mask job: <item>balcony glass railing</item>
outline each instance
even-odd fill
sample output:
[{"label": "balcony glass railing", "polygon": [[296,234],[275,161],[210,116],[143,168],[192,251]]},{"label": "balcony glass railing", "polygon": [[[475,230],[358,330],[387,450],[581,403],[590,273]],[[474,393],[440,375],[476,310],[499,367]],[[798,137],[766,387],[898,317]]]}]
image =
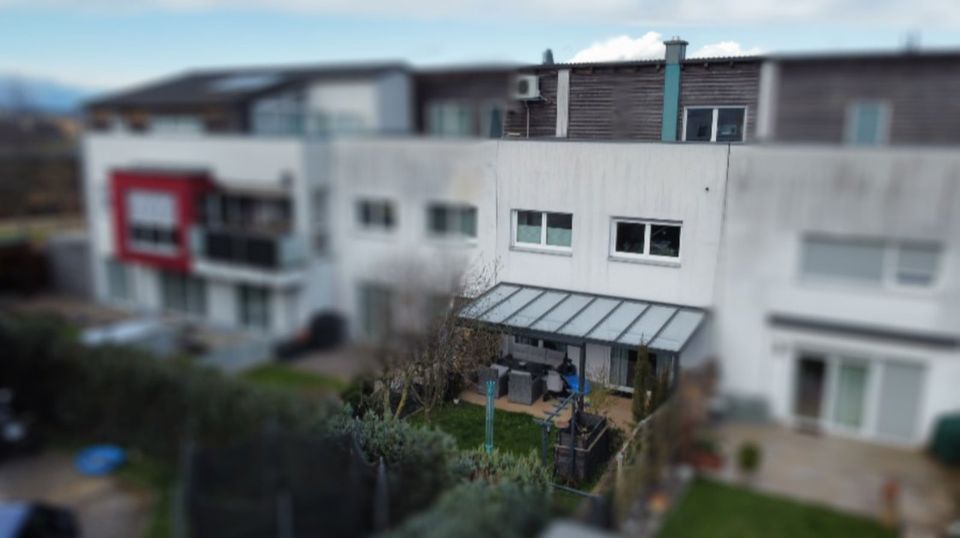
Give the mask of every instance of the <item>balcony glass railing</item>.
[{"label": "balcony glass railing", "polygon": [[302,265],[306,258],[305,243],[298,237],[291,235],[267,236],[230,230],[214,230],[195,228],[191,234],[191,244],[195,257],[206,261],[259,269],[272,270],[292,269]]}]

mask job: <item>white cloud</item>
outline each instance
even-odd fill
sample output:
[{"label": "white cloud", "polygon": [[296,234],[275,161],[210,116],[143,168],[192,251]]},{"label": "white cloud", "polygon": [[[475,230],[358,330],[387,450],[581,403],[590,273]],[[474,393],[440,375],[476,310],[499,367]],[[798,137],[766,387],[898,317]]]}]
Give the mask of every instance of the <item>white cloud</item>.
[{"label": "white cloud", "polygon": [[659,32],[650,31],[638,38],[631,38],[626,35],[617,36],[606,40],[594,43],[590,46],[576,53],[569,61],[574,62],[604,62],[623,61],[662,58],[664,53],[663,39]]},{"label": "white cloud", "polygon": [[[573,62],[605,62],[628,61],[652,59],[662,59],[664,55],[664,48],[662,34],[654,31],[649,31],[640,37],[634,38],[624,35],[597,42],[578,52],[569,60]],[[735,41],[722,41],[717,43],[707,44],[686,56],[693,58],[702,57],[735,56],[758,54],[762,51],[759,47],[745,48]]]},{"label": "white cloud", "polygon": [[692,53],[688,53],[687,57],[696,58],[720,57],[737,56],[754,55],[762,53],[762,49],[758,47],[744,48],[736,41],[721,41],[721,42],[705,45],[698,49]]}]

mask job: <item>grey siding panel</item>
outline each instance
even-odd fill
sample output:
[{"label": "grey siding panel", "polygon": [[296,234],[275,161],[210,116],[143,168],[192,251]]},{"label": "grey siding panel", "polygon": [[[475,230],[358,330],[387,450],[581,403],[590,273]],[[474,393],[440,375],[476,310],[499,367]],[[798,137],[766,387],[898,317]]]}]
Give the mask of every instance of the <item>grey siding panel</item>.
[{"label": "grey siding panel", "polygon": [[960,57],[929,58],[907,56],[902,58],[783,61],[780,66],[781,73],[775,132],[777,140],[793,142],[843,142],[846,108],[848,103],[857,99],[872,99],[888,101],[892,104],[891,144],[956,144],[960,138]]},{"label": "grey siding panel", "polygon": [[662,111],[663,71],[657,66],[646,66],[633,70],[574,70],[571,74],[569,139],[615,139],[660,140],[660,119]]},{"label": "grey siding panel", "polygon": [[[571,68],[568,138],[583,140],[623,140],[660,141],[664,76],[663,63],[657,62],[625,66],[607,66],[601,65]],[[747,137],[753,136],[759,88],[760,60],[736,60],[711,62],[685,61],[681,82],[681,99],[677,125],[682,127],[682,107],[704,105],[742,105],[748,107]],[[538,69],[543,100],[529,102],[530,137],[554,137],[556,122],[556,68]],[[514,106],[506,121],[508,136],[526,136],[526,110],[521,102]]]},{"label": "grey siding panel", "polygon": [[684,107],[699,106],[744,106],[748,107],[747,116],[746,139],[750,140],[754,137],[758,103],[759,87],[760,61],[754,62],[722,63],[718,62],[709,64],[686,62],[681,77],[681,91],[678,124],[678,139],[682,139]]}]

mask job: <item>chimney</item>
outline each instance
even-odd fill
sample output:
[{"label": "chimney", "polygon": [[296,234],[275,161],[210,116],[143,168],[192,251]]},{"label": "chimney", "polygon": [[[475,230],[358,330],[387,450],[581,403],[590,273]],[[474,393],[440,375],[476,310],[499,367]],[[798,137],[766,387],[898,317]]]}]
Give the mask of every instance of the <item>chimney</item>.
[{"label": "chimney", "polygon": [[689,43],[674,36],[671,40],[664,42],[665,48],[665,59],[663,105],[661,136],[661,141],[677,141],[677,127],[679,120],[679,108],[681,77],[681,67],[685,57],[686,48]]},{"label": "chimney", "polygon": [[554,57],[552,51],[553,50],[549,48],[544,51],[543,56],[542,65],[554,65]]}]

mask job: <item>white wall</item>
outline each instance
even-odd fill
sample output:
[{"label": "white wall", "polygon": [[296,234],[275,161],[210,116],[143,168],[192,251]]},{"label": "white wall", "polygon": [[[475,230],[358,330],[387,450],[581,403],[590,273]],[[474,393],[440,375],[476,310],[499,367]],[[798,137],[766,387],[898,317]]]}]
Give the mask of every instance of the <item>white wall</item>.
[{"label": "white wall", "polygon": [[378,82],[378,100],[377,104],[378,116],[378,131],[385,133],[410,133],[414,131],[413,114],[413,102],[414,98],[411,77],[408,73],[396,71],[381,76]]},{"label": "white wall", "polygon": [[[218,184],[231,188],[265,190],[289,193],[293,204],[293,234],[308,242],[311,218],[310,198],[304,194],[308,192],[306,145],[300,138],[263,138],[244,136],[213,136],[191,137],[156,134],[139,135],[125,134],[87,134],[83,142],[85,190],[92,248],[92,260],[98,299],[106,300],[106,285],[103,270],[104,260],[115,254],[113,223],[113,213],[108,194],[111,173],[114,169],[141,166],[167,168],[188,168],[208,170]],[[208,280],[208,316],[212,322],[236,327],[235,283],[225,271],[219,278]],[[133,265],[134,306],[150,311],[159,310],[155,270]],[[300,310],[300,300],[295,311],[288,304],[290,299],[278,300],[271,317],[275,336],[284,335],[294,331],[310,316],[307,309]],[[329,280],[310,281],[310,296],[322,297],[325,293],[312,289],[333,285]],[[296,312],[294,320],[289,312]]]},{"label": "white wall", "polygon": [[[357,284],[366,281],[404,287],[417,286],[447,291],[457,275],[471,268],[491,267],[496,235],[494,169],[497,142],[408,139],[337,139],[331,145],[331,226],[334,231],[331,257],[336,265],[336,305],[347,317],[351,332],[356,335]],[[471,241],[433,238],[427,232],[427,205],[431,202],[448,202],[469,204],[478,207],[477,238]],[[357,224],[356,205],[360,198],[388,199],[394,203],[396,223],[394,230],[385,233],[365,231]]]},{"label": "white wall", "polygon": [[[873,360],[901,357],[927,365],[927,383],[921,415],[923,435],[928,433],[933,417],[942,411],[960,408],[960,392],[946,388],[960,385],[960,350],[928,347],[885,339],[835,335],[772,326],[767,319],[772,313],[873,328],[878,331],[960,336],[960,274],[957,256],[960,245],[960,158],[955,151],[908,148],[857,149],[810,146],[737,147],[731,149],[729,189],[718,279],[717,321],[724,390],[731,393],[760,397],[768,401],[775,416],[785,420],[792,414],[793,366],[798,347],[821,344]],[[812,232],[848,237],[938,241],[944,246],[939,284],[932,289],[908,290],[883,286],[829,285],[802,279],[799,274],[802,236]]]},{"label": "white wall", "polygon": [[[720,239],[727,160],[727,146],[576,142],[545,142],[501,141],[497,162],[498,188],[497,213],[497,254],[503,265],[501,280],[564,289],[704,307],[712,306],[715,268]],[[611,217],[627,217],[682,221],[680,265],[670,266],[609,260]],[[518,250],[511,246],[512,210],[541,210],[573,213],[572,254],[558,255]]]},{"label": "white wall", "polygon": [[350,115],[360,121],[359,130],[364,131],[369,131],[377,129],[379,125],[379,99],[377,82],[373,80],[357,80],[355,81],[320,81],[310,84],[306,90],[306,111],[309,119],[321,115],[333,118]]}]

